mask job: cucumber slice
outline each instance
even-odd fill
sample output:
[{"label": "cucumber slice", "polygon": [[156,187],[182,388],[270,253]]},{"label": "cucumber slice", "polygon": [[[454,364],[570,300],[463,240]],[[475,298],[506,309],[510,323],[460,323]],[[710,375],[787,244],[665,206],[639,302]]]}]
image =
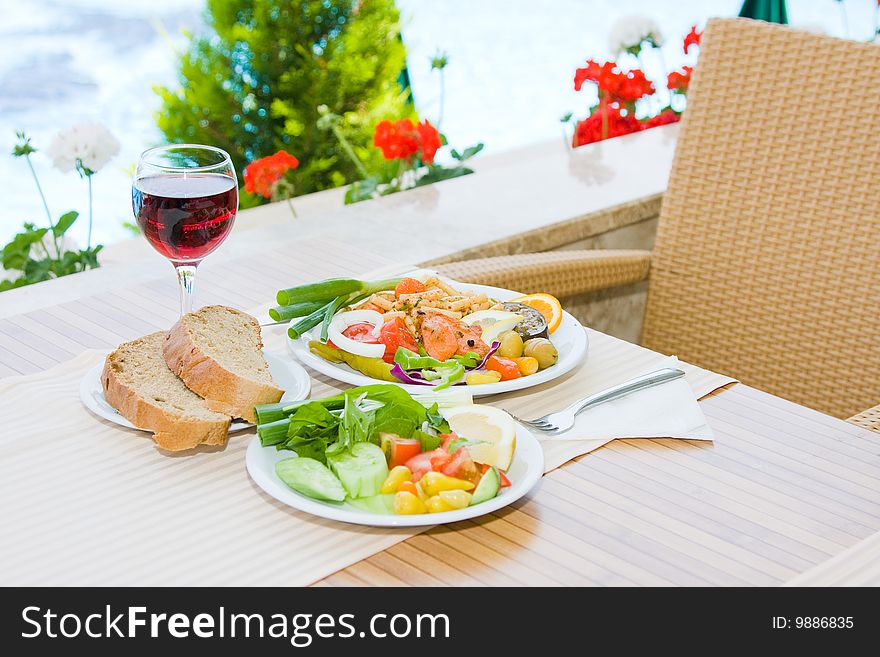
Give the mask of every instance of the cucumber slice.
[{"label": "cucumber slice", "polygon": [[394,503],[395,493],[381,494],[373,496],[353,499],[349,499],[348,503],[352,506],[362,511],[369,513],[388,515],[394,513]]},{"label": "cucumber slice", "polygon": [[329,469],[317,460],[305,457],[294,457],[277,462],[275,468],[276,473],[281,480],[292,489],[314,499],[339,502],[343,501],[346,496],[346,492],[339,480]]},{"label": "cucumber slice", "polygon": [[388,468],[384,453],[380,447],[372,443],[366,442],[357,442],[348,450],[339,455],[328,457],[328,464],[351,498],[369,497],[379,494],[381,487],[388,475]]},{"label": "cucumber slice", "polygon": [[482,476],[479,483],[473,493],[469,505],[472,506],[486,501],[496,497],[500,489],[501,480],[497,468],[493,466]]}]

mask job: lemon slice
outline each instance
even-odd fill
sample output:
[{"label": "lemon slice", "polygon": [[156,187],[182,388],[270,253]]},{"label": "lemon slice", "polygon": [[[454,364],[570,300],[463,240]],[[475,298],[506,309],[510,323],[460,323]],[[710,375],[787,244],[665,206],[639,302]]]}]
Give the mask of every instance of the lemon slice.
[{"label": "lemon slice", "polygon": [[506,412],[490,406],[478,405],[469,405],[445,409],[441,409],[441,413],[449,424],[451,429],[460,437],[475,442],[467,447],[472,459],[478,463],[492,465],[502,470],[508,470],[512,461],[516,445],[516,424]]},{"label": "lemon slice", "polygon": [[481,329],[485,329],[497,322],[517,318],[517,321],[521,320],[522,316],[516,313],[500,310],[480,310],[465,316],[461,320],[462,324],[473,325],[479,326]]},{"label": "lemon slice", "polygon": [[484,343],[491,346],[493,342],[499,341],[502,335],[514,329],[514,327],[522,321],[523,315],[514,314],[514,318],[505,319],[498,321],[483,329],[481,338]]}]

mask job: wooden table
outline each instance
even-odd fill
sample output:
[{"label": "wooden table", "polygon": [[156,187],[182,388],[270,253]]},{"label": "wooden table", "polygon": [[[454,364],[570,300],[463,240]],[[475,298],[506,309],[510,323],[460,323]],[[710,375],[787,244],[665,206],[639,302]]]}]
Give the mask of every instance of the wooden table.
[{"label": "wooden table", "polygon": [[[877,552],[876,532],[880,531],[880,435],[737,383],[708,397],[701,404],[717,436],[714,444],[669,440],[620,440],[549,473],[532,495],[502,511],[474,521],[432,529],[332,575],[318,584],[451,585],[774,585],[787,582],[835,559],[837,572],[849,549],[860,559]],[[44,370],[89,348],[103,348],[170,325],[177,315],[177,294],[171,268],[157,261],[155,275],[90,294],[76,276],[50,283],[61,304],[32,303],[23,295],[0,299],[0,376]],[[383,258],[343,245],[316,241],[291,247],[277,244],[255,256],[205,261],[197,289],[198,304],[221,302],[247,309],[269,301],[281,283],[294,284],[316,277],[354,275],[386,263]],[[846,583],[861,583],[849,569]]]}]

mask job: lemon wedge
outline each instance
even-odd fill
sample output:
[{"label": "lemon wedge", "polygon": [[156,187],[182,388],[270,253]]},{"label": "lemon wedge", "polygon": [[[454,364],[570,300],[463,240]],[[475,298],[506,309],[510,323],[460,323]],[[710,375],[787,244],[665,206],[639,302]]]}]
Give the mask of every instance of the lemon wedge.
[{"label": "lemon wedge", "polygon": [[500,341],[502,335],[514,329],[522,320],[523,316],[519,315],[515,315],[515,317],[498,321],[483,329],[481,336],[482,341],[487,345],[491,346],[493,342]]},{"label": "lemon wedge", "polygon": [[467,448],[473,460],[478,463],[492,465],[502,470],[508,470],[512,461],[516,445],[516,424],[508,414],[501,410],[490,406],[478,405],[469,405],[445,409],[441,409],[441,413],[455,433],[461,438],[473,441]]},{"label": "lemon wedge", "polygon": [[482,329],[486,329],[493,324],[500,321],[516,318],[518,321],[522,319],[521,315],[508,311],[487,309],[474,312],[462,317],[461,322],[468,325],[474,325],[478,326]]}]

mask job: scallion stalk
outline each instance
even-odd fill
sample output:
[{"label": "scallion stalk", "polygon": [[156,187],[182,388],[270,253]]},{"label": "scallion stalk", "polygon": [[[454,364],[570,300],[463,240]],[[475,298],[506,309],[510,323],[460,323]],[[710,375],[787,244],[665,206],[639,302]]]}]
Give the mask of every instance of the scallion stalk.
[{"label": "scallion stalk", "polygon": [[290,422],[288,418],[284,417],[276,421],[257,425],[257,432],[260,438],[262,446],[271,446],[281,444],[287,439]]},{"label": "scallion stalk", "polygon": [[339,296],[347,295],[359,291],[364,282],[357,280],[336,278],[280,290],[277,294],[277,301],[279,305],[283,306],[312,301],[322,301],[326,303]]},{"label": "scallion stalk", "polygon": [[335,278],[281,290],[277,294],[277,302],[281,307],[306,302],[321,302],[325,304],[340,296],[345,296],[353,294],[371,294],[378,291],[394,289],[402,279],[398,278],[374,281]]},{"label": "scallion stalk", "polygon": [[[308,296],[317,294],[315,287],[325,285],[323,295],[329,290],[347,289],[352,291],[332,296],[322,297],[326,304],[305,317],[288,329],[288,334],[291,339],[296,339],[325,320],[330,306],[339,302],[332,314],[336,313],[343,302],[355,303],[377,292],[394,289],[401,279],[397,278],[378,281],[356,281],[358,287],[352,290],[350,285],[339,285],[340,281],[350,283],[350,279],[332,279],[322,282],[279,291],[277,301],[283,305],[287,302],[292,303],[300,303],[304,302],[298,290],[309,288],[304,294]],[[326,342],[326,333],[322,328],[322,340]],[[329,319],[325,324],[329,330]],[[344,300],[339,303],[340,297]]]},{"label": "scallion stalk", "polygon": [[277,322],[284,321],[305,316],[325,306],[325,302],[314,301],[309,302],[304,302],[272,308],[268,311],[271,318]]},{"label": "scallion stalk", "polygon": [[291,339],[296,339],[317,325],[323,320],[326,310],[330,304],[322,306],[302,319],[292,326],[288,328],[288,334]]}]

